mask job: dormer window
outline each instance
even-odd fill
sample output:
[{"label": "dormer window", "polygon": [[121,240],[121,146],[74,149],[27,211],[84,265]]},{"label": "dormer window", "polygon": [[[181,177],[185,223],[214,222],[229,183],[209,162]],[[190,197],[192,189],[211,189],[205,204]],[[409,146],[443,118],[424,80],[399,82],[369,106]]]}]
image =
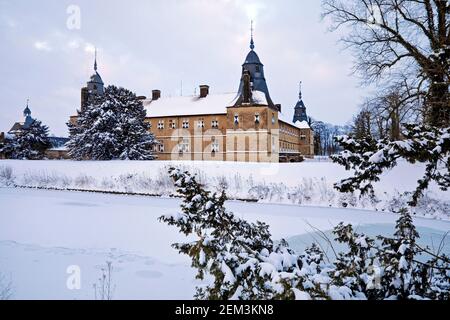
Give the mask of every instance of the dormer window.
[{"label": "dormer window", "polygon": [[259,124],[260,122],[260,117],[259,113],[256,113],[255,116],[255,124]]}]

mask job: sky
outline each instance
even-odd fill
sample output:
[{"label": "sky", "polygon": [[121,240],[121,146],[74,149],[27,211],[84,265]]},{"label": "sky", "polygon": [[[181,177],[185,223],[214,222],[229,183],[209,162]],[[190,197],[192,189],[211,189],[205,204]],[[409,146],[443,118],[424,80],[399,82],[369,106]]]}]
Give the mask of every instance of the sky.
[{"label": "sky", "polygon": [[241,66],[249,50],[250,32],[250,21],[254,20],[255,49],[265,66],[265,75],[273,101],[282,105],[283,114],[291,115],[298,98],[299,81],[303,83],[303,96],[309,115],[316,119],[335,124],[344,124],[350,120],[369,91],[360,86],[360,79],[351,74],[353,57],[338,42],[342,34],[329,31],[329,22],[321,20],[321,5],[319,0],[281,0],[277,1],[237,0],[60,0],[0,0],[0,82],[0,131],[8,131],[14,122],[23,120],[22,113],[28,98],[33,116],[49,126],[52,134],[59,136],[68,136],[66,123],[71,115],[75,115],[80,103],[80,91],[93,72],[94,50],[98,48],[98,61],[99,71],[105,83],[122,86],[148,98],[153,89],[160,89],[163,96],[193,95],[200,84],[209,84],[211,93],[237,92],[241,75]]}]

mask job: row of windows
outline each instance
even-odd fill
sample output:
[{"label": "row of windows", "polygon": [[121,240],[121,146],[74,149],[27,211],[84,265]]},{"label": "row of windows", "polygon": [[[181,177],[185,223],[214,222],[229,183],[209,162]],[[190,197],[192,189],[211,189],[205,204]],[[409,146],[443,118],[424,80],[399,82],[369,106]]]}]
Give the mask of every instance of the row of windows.
[{"label": "row of windows", "polygon": [[285,152],[296,151],[296,145],[291,143],[283,142],[282,141],[280,148],[282,152]]},{"label": "row of windows", "polygon": [[[181,153],[189,153],[190,151],[190,139],[188,138],[183,138],[178,145],[178,152]],[[215,141],[213,141],[211,145],[211,152],[216,153],[216,152],[220,152],[220,146],[219,142]],[[165,148],[164,143],[161,143],[153,150],[161,153],[165,152]]]},{"label": "row of windows", "polygon": [[292,136],[298,136],[298,130],[290,127],[281,126],[280,129],[280,133],[281,133]]},{"label": "row of windows", "polygon": [[[182,121],[182,129],[189,129],[190,127],[190,122],[187,118]],[[157,124],[157,129],[162,130],[165,128],[165,120],[159,120]],[[204,119],[199,119],[201,120],[196,121],[197,128],[205,128],[205,123]],[[169,128],[172,129],[177,129],[177,125],[176,121],[173,120],[169,120]],[[212,121],[211,122],[211,128],[216,129],[220,128],[219,127],[219,122],[218,120],[214,120]],[[150,121],[150,128],[152,128],[152,124]]]},{"label": "row of windows", "polygon": [[[183,119],[182,124],[182,129],[189,129],[190,127],[190,123],[189,119]],[[157,129],[162,130],[165,128],[165,120],[159,120],[157,124]],[[202,118],[197,121],[196,122],[197,128],[205,128],[205,122]],[[261,120],[261,117],[259,113],[255,113],[254,118],[255,125],[256,124],[260,124]],[[217,120],[212,120],[211,123],[211,128],[216,129],[220,128],[219,127],[219,121]],[[177,129],[177,125],[175,120],[169,120],[169,128],[172,129]],[[235,125],[239,125],[241,117],[236,113],[234,116],[234,123]],[[275,114],[272,114],[272,124],[275,124],[276,120]],[[150,121],[150,128],[152,128],[152,124]]]},{"label": "row of windows", "polygon": [[[254,120],[255,124],[259,124],[261,122],[261,118],[259,113],[255,113],[254,118]],[[234,116],[234,124],[237,125],[240,123],[240,118],[239,114],[236,113]],[[275,114],[272,114],[272,124],[275,124],[276,121]]]}]

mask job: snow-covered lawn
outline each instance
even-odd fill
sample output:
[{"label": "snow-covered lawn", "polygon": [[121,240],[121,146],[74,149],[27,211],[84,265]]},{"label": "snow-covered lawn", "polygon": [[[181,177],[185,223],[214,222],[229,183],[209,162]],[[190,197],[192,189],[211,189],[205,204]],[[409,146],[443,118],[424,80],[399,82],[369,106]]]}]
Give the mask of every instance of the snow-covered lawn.
[{"label": "snow-covered lawn", "polygon": [[[113,283],[116,287],[114,299],[191,299],[194,293],[194,271],[189,267],[190,261],[170,247],[172,243],[186,240],[175,229],[157,221],[158,216],[179,211],[180,199],[108,195],[102,194],[6,188],[0,188],[0,271],[12,280],[14,298],[41,299],[94,299],[93,285],[100,275],[100,269],[108,260],[114,263]],[[391,234],[398,215],[351,209],[304,207],[282,204],[263,204],[236,202],[228,202],[227,207],[237,215],[251,221],[260,220],[269,224],[275,239],[288,238],[299,251],[311,240],[311,225],[322,230],[329,230],[340,221],[351,222],[365,232]],[[446,221],[415,218],[423,243],[437,246],[443,235],[450,230],[450,222]],[[82,289],[73,291],[66,288],[67,267],[77,264],[81,269]],[[90,172],[108,175],[108,169],[92,162]],[[62,170],[73,163],[55,162],[54,169],[60,165]],[[126,172],[126,162],[120,164]],[[141,170],[146,170],[144,164]]]},{"label": "snow-covered lawn", "polygon": [[[15,185],[44,188],[70,189],[149,194],[154,195],[173,195],[175,191],[167,173],[169,166],[180,167],[198,175],[200,181],[210,190],[225,188],[230,198],[256,200],[263,203],[278,203],[342,208],[349,207],[385,211],[395,211],[406,205],[408,197],[399,195],[407,191],[413,191],[424,170],[423,165],[411,165],[403,162],[394,170],[383,175],[381,181],[376,184],[376,200],[366,197],[360,198],[356,195],[339,193],[333,187],[334,183],[351,175],[341,166],[328,162],[309,162],[289,164],[266,164],[222,162],[211,162],[111,161],[107,162],[89,161],[78,162],[72,161],[25,161],[5,160],[0,162],[0,185]],[[443,192],[432,185],[413,213],[431,218],[450,219],[450,192]]]}]

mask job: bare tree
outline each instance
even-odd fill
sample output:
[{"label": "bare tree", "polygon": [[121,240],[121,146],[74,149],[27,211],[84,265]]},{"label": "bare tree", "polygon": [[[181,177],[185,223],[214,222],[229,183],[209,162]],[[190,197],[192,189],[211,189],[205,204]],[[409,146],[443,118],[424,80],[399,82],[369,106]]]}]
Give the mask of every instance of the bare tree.
[{"label": "bare tree", "polygon": [[311,127],[314,131],[314,138],[315,154],[319,156],[324,156],[334,154],[341,150],[339,146],[335,140],[335,136],[336,137],[343,134],[347,134],[349,130],[347,127],[343,126],[334,125],[320,121],[316,121],[313,119],[311,119]]},{"label": "bare tree", "polygon": [[358,139],[363,139],[367,137],[372,137],[372,114],[370,110],[366,108],[363,107],[361,111],[356,115],[353,121],[353,124],[351,132],[352,136]]},{"label": "bare tree", "polygon": [[348,48],[353,49],[356,58],[355,71],[364,79],[364,83],[372,83],[380,80],[389,81],[402,77],[408,80],[410,86],[414,86],[416,94],[425,93],[423,101],[423,107],[426,116],[424,120],[429,124],[441,127],[449,126],[450,122],[449,68],[450,62],[450,11],[449,0],[323,0],[323,17],[330,17],[333,21],[331,29],[336,30],[348,26],[349,33],[342,40]]},{"label": "bare tree", "polygon": [[375,139],[388,138],[392,140],[401,140],[402,136],[401,132],[403,128],[402,124],[420,122],[423,117],[421,113],[421,107],[419,95],[411,90],[406,80],[382,90],[374,97],[369,99],[362,105],[362,109],[370,119],[371,129],[371,134]]}]

